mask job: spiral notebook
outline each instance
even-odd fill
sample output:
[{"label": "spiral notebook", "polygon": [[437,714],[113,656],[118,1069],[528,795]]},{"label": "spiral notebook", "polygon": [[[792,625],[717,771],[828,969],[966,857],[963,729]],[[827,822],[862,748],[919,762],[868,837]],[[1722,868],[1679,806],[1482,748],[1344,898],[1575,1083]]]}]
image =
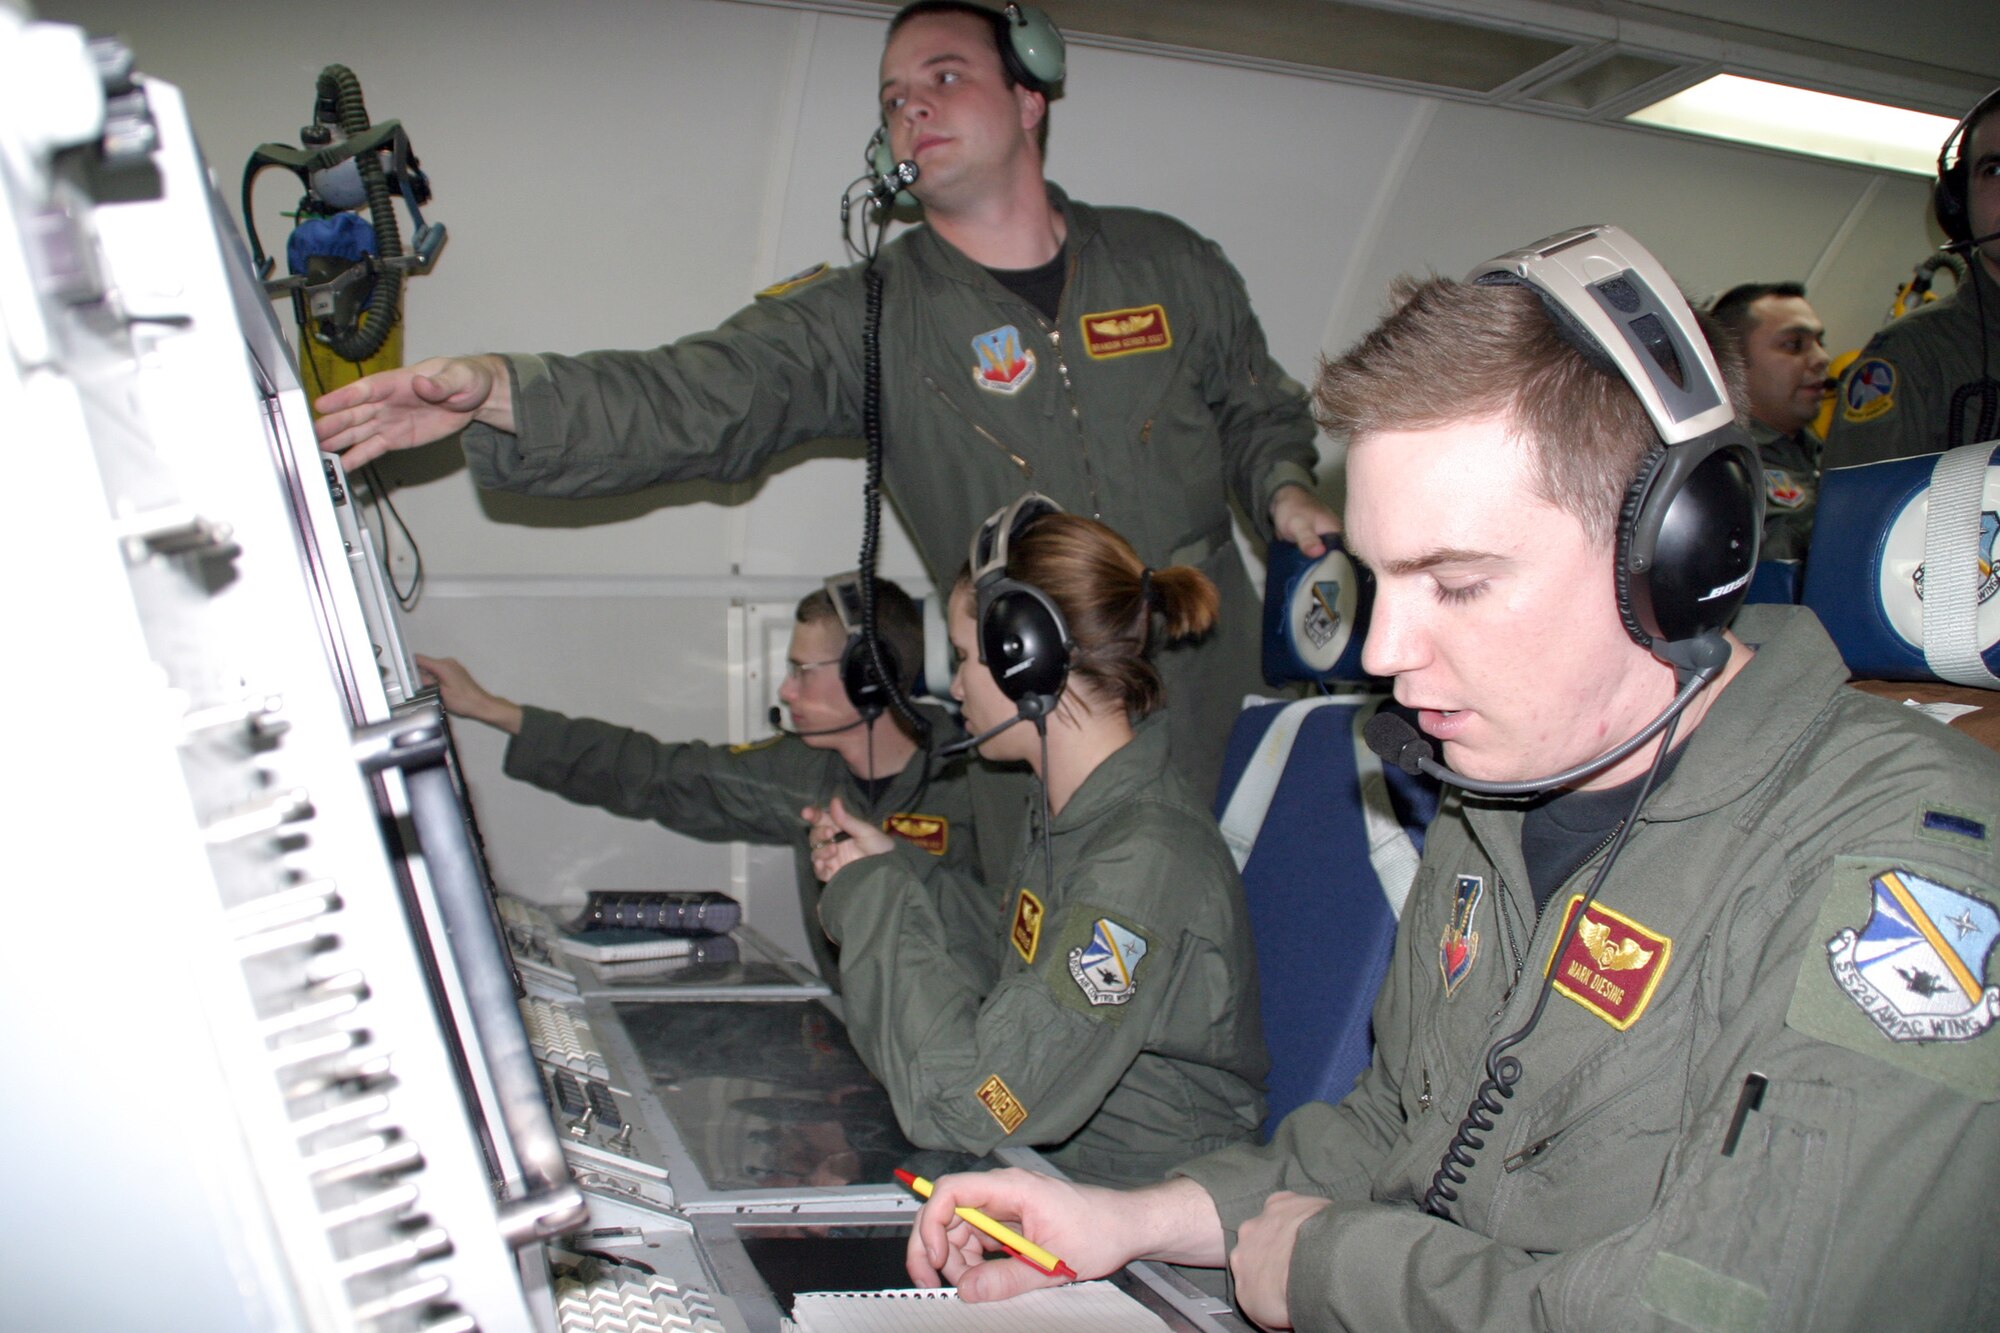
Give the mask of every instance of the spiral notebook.
[{"label": "spiral notebook", "polygon": [[795,1299],[793,1315],[784,1328],[802,1333],[1032,1333],[1159,1333],[1168,1327],[1163,1320],[1107,1281],[1090,1281],[1034,1291],[1005,1301],[977,1304],[962,1303],[953,1289],[802,1293]]}]

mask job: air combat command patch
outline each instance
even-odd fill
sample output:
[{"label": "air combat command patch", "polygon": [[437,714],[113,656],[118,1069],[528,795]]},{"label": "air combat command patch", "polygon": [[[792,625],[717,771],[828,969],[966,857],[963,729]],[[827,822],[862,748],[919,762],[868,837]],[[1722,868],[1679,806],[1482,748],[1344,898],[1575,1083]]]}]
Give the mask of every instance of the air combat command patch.
[{"label": "air combat command patch", "polygon": [[1672,949],[1672,939],[1654,932],[1618,912],[1592,902],[1571,937],[1569,927],[1583,899],[1581,894],[1571,897],[1557,938],[1568,940],[1560,957],[1550,960],[1555,973],[1553,987],[1621,1031],[1629,1029],[1643,1013],[1667,968]]},{"label": "air combat command patch", "polygon": [[971,370],[973,381],[981,389],[1001,395],[1013,395],[1033,379],[1038,364],[1034,349],[1023,347],[1020,332],[1016,326],[1008,325],[978,335],[971,341],[977,359]]},{"label": "air combat command patch", "polygon": [[1795,1030],[1866,1054],[1988,1101],[2000,1100],[2000,1040],[1989,1036],[2000,1014],[2000,988],[1989,975],[2000,936],[2000,910],[1992,890],[1963,882],[1964,878],[1909,862],[1840,857],[1811,939],[1814,956],[1803,959],[1786,1022]]}]

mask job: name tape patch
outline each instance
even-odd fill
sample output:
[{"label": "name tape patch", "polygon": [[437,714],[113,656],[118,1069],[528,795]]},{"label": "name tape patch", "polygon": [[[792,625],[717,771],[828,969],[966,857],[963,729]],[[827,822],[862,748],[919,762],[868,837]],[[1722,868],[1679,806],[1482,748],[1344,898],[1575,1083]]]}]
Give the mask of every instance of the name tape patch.
[{"label": "name tape patch", "polygon": [[883,822],[883,830],[935,856],[943,856],[949,846],[949,821],[945,817],[906,812],[889,815]]},{"label": "name tape patch", "polygon": [[[1613,909],[1592,903],[1558,958],[1552,959],[1554,990],[1572,999],[1621,1031],[1628,1029],[1641,1017],[1668,965],[1672,949],[1672,939],[1649,930]],[[1572,897],[1563,917],[1563,939],[1583,899],[1581,893]]]},{"label": "name tape patch", "polygon": [[976,1091],[976,1097],[1006,1133],[1011,1135],[1027,1118],[1028,1110],[997,1075],[991,1075]]},{"label": "name tape patch", "polygon": [[1106,359],[1136,353],[1163,350],[1173,345],[1171,327],[1163,305],[1154,305],[1086,314],[1080,320],[1086,354],[1093,359]]}]

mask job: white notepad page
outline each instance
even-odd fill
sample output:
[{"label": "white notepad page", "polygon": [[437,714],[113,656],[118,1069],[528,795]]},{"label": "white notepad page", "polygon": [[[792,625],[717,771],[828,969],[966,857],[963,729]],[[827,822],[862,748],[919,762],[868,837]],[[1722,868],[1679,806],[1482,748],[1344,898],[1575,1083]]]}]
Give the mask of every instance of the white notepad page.
[{"label": "white notepad page", "polygon": [[1156,1315],[1107,1281],[1090,1281],[1033,1291],[1004,1301],[976,1304],[962,1303],[952,1289],[799,1294],[787,1328],[803,1333],[1110,1333],[1160,1333],[1168,1326]]}]

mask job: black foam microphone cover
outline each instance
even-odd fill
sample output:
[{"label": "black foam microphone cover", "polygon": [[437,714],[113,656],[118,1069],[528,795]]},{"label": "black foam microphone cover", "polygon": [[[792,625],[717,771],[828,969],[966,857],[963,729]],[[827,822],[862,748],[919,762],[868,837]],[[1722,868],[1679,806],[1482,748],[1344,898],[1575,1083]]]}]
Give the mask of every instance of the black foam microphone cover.
[{"label": "black foam microphone cover", "polygon": [[1421,776],[1423,762],[1433,757],[1433,747],[1403,717],[1387,712],[1378,712],[1364,725],[1364,740],[1380,759],[1394,764],[1411,776]]}]

